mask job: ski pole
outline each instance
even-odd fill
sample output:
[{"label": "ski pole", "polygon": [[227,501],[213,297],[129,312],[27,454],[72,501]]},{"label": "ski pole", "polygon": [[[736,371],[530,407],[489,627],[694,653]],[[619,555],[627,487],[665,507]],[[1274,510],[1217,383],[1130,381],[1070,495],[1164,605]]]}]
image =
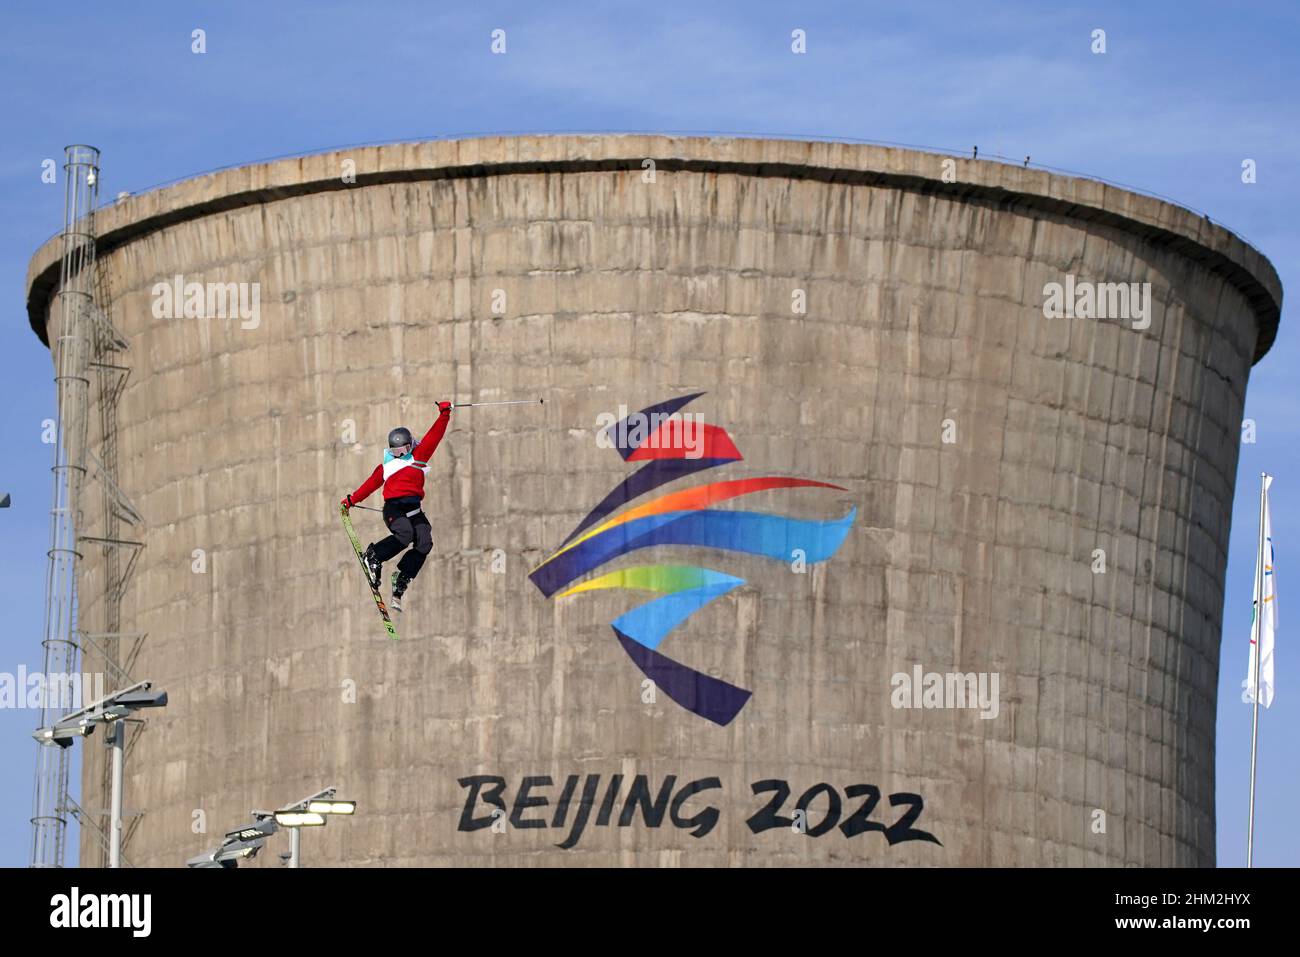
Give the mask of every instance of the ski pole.
[{"label": "ski pole", "polygon": [[348,507],[353,508],[381,512],[384,510],[381,508],[376,508],[368,506],[358,504],[354,504]]},{"label": "ski pole", "polygon": [[544,404],[544,399],[540,398],[539,399],[492,401],[468,403],[453,403],[451,407],[454,409],[487,406],[523,404]]}]

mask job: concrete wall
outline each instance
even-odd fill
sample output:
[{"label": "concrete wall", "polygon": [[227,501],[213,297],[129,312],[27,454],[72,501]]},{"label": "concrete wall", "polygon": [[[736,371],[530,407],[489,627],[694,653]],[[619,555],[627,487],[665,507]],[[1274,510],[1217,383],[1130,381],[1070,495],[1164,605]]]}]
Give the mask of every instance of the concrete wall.
[{"label": "concrete wall", "polygon": [[[362,806],[357,817],[305,835],[308,864],[546,864],[1213,865],[1214,727],[1226,549],[1246,377],[1274,337],[1282,291],[1269,263],[1230,234],[1181,209],[1090,182],[962,159],[946,183],[942,156],[844,145],[635,137],[553,137],[414,144],[316,156],[217,173],[120,202],[99,217],[115,323],[131,340],[132,375],[120,406],[122,483],[148,521],[145,548],[125,606],[128,625],[149,634],[133,671],[170,693],[129,756],[127,807],[146,812],[125,853],[135,865],[179,865],[259,808],[285,803],[331,783]],[[596,443],[596,416],[704,390],[688,408],[727,430],[745,457],[697,480],[798,474],[848,489],[771,491],[726,505],[824,520],[858,512],[839,554],[804,573],[754,557],[661,548],[652,558],[698,562],[747,580],[669,636],[665,651],[755,694],[731,725],[719,728],[664,699],[642,701],[642,675],[614,639],[608,622],[645,598],[614,591],[548,601],[526,575],[632,467]],[[428,476],[435,549],[399,623],[404,641],[386,640],[339,523],[335,503],[373,468],[391,426],[427,427],[434,401],[538,396],[545,407],[458,412]],[[851,785],[875,784],[884,796],[870,820],[893,824],[890,793],[922,795],[921,827],[943,843],[746,826],[770,796],[750,789],[768,777],[789,782],[785,816],[809,787],[825,781],[843,797],[842,823],[863,803]],[[565,828],[457,831],[467,793],[459,777],[501,774],[513,803],[524,775],[551,775],[547,806],[522,815],[550,822],[567,776],[601,774],[593,817],[574,848],[559,849]],[[1043,286],[1070,273],[1084,280],[1152,283],[1152,324],[1043,318]],[[179,273],[188,281],[260,283],[260,322],[154,318],[151,287]],[[914,669],[998,674],[1000,713],[892,708],[891,676]],[[681,818],[716,806],[718,825],[700,838],[673,824],[615,826],[635,774],[720,781],[681,805]],[[57,248],[38,250],[29,273],[29,312],[42,335],[57,272]],[[594,823],[611,774],[626,776],[609,826]],[[83,804],[103,806],[92,758]],[[378,537],[377,517],[354,512],[363,539]],[[829,802],[822,792],[809,811],[815,828]],[[792,312],[793,290],[806,290],[807,314]],[[274,867],[281,836],[255,864]]]}]

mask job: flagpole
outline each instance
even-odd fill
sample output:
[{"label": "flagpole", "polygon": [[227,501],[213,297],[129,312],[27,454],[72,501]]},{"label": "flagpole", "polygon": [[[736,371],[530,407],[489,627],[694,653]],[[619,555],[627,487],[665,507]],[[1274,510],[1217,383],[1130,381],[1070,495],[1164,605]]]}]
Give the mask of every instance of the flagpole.
[{"label": "flagpole", "polygon": [[1265,502],[1267,474],[1261,472],[1261,481],[1255,598],[1254,620],[1252,626],[1253,658],[1254,662],[1253,681],[1253,709],[1247,858],[1246,867],[1252,867],[1253,855],[1253,839],[1259,699],[1261,695],[1260,676],[1262,653],[1263,619],[1263,597],[1265,573]]}]

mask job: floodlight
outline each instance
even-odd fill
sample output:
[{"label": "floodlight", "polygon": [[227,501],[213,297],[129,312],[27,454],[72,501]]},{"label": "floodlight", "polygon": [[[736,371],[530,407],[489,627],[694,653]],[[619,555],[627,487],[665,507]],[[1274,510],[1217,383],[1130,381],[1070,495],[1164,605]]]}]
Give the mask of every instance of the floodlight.
[{"label": "floodlight", "polygon": [[89,735],[93,730],[93,724],[78,724],[71,726],[58,725],[39,729],[33,733],[34,740],[46,745],[52,744],[64,748],[71,747],[77,738]]},{"label": "floodlight", "polygon": [[335,800],[337,787],[328,787],[298,802],[281,808],[274,813],[275,820],[281,825],[289,829],[291,848],[288,867],[296,868],[301,866],[301,828],[307,826],[321,826],[326,824],[328,815],[353,815],[356,810],[356,802]]},{"label": "floodlight", "polygon": [[187,866],[193,868],[236,868],[239,861],[254,858],[265,844],[266,839],[275,833],[278,829],[276,822],[270,818],[257,818],[254,823],[243,826],[227,833],[221,846],[187,861]]},{"label": "floodlight", "polygon": [[307,802],[307,811],[319,814],[330,814],[347,815],[354,814],[357,806],[355,801],[339,801],[315,800]]},{"label": "floodlight", "polygon": [[160,707],[166,706],[168,700],[166,692],[151,692],[147,687],[141,690],[120,692],[112,697],[113,706],[130,709]]},{"label": "floodlight", "polygon": [[274,819],[281,826],[291,828],[310,826],[324,826],[326,822],[325,817],[318,813],[289,811],[276,813]]}]

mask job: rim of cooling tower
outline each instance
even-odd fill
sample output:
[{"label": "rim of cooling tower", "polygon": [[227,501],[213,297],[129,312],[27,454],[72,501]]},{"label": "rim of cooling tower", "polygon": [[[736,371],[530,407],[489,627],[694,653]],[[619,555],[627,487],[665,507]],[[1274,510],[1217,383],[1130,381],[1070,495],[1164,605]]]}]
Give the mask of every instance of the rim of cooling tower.
[{"label": "rim of cooling tower", "polygon": [[[1099,181],[1035,168],[919,150],[820,140],[664,135],[537,134],[436,140],[341,149],[222,169],[120,199],[97,210],[98,256],[172,225],[228,211],[312,194],[393,183],[544,173],[619,171],[642,172],[644,160],[652,159],[658,172],[687,171],[895,188],[1028,213],[1035,212],[1117,228],[1157,247],[1171,249],[1225,277],[1245,295],[1261,328],[1253,363],[1265,356],[1276,338],[1282,298],[1281,282],[1269,259],[1235,233],[1186,207]],[[46,345],[45,318],[59,278],[61,243],[56,236],[38,248],[28,267],[27,310],[33,331]],[[355,182],[344,183],[341,172],[345,159],[355,163]],[[956,163],[954,181],[945,182],[945,162]]]}]

